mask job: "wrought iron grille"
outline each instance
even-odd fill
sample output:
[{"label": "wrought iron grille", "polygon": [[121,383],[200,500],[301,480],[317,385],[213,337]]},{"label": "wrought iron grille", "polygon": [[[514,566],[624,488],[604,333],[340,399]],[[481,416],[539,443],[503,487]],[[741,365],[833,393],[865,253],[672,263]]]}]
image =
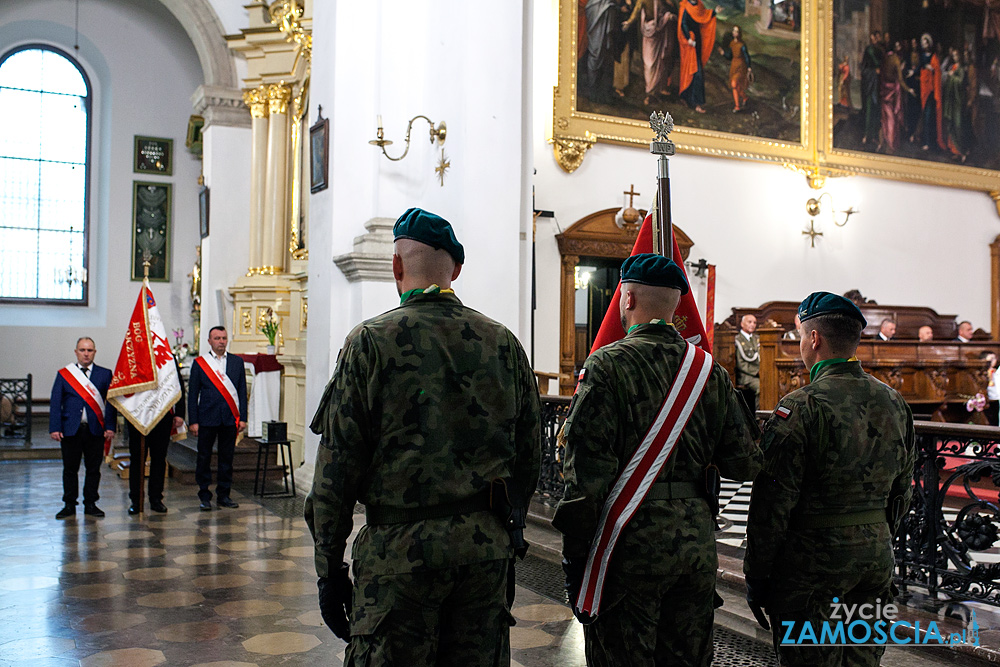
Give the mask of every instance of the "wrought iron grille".
[{"label": "wrought iron grille", "polygon": [[904,593],[910,585],[926,589],[932,599],[970,600],[1000,606],[1000,565],[984,554],[997,543],[1000,520],[1000,500],[997,493],[1000,482],[1000,429],[992,427],[925,422],[915,422],[917,442],[917,459],[914,472],[914,492],[909,511],[895,539],[895,554],[898,584]]},{"label": "wrought iron grille", "polygon": [[558,433],[568,415],[571,397],[544,395],[541,398],[541,431],[542,447],[541,468],[537,490],[541,500],[552,506],[556,505],[563,495],[564,486],[562,473],[563,449],[558,442]]},{"label": "wrought iron grille", "polygon": [[30,373],[26,378],[10,379],[0,379],[0,438],[7,439],[18,438],[30,443],[31,437],[32,415],[32,377]]}]

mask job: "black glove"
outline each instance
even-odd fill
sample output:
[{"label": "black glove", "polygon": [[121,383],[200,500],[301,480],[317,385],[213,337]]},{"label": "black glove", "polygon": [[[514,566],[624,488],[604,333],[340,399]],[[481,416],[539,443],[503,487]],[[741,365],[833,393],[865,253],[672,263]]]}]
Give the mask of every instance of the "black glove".
[{"label": "black glove", "polygon": [[771,627],[764,609],[767,605],[768,601],[770,585],[768,579],[747,576],[745,580],[747,591],[746,597],[747,603],[754,616],[761,627],[766,630],[770,630]]},{"label": "black glove", "polygon": [[582,613],[577,610],[576,605],[582,584],[586,566],[586,558],[575,558],[563,557],[562,566],[566,577],[564,586],[566,591],[567,599],[575,617],[583,624],[587,625],[593,622],[595,619],[588,614]]},{"label": "black glove", "polygon": [[318,596],[321,615],[324,621],[335,635],[345,641],[350,641],[350,616],[352,608],[352,593],[353,585],[349,575],[349,567],[347,563],[343,563],[329,578],[318,578]]}]

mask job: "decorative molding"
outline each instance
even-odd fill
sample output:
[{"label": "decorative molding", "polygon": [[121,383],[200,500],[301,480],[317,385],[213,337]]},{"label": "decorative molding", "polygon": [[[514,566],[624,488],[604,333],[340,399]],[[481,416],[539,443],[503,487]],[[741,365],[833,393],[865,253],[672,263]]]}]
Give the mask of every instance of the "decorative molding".
[{"label": "decorative molding", "polygon": [[392,270],[393,238],[392,231],[395,220],[390,218],[373,218],[364,224],[368,232],[354,239],[354,251],[334,258],[334,262],[347,278],[349,282],[373,281],[382,282],[394,282]]},{"label": "decorative molding", "polygon": [[575,138],[554,136],[552,140],[555,159],[561,168],[568,173],[572,173],[581,165],[586,153],[596,143],[596,137],[587,132],[585,138]]},{"label": "decorative molding", "polygon": [[240,89],[205,85],[200,85],[191,96],[191,102],[196,114],[203,116],[205,120],[204,130],[213,125],[250,128],[252,118],[244,101],[244,93]]},{"label": "decorative molding", "polygon": [[990,197],[994,202],[996,206],[998,215],[1000,215],[1000,190],[995,190],[989,192]]}]

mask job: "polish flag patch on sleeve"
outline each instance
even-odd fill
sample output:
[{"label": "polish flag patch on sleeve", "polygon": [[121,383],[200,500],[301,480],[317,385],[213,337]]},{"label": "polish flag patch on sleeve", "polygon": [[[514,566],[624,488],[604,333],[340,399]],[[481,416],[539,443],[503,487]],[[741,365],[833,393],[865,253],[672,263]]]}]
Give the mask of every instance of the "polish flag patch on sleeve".
[{"label": "polish flag patch on sleeve", "polygon": [[789,407],[784,406],[780,406],[775,409],[775,415],[784,419],[788,419],[792,411]]}]

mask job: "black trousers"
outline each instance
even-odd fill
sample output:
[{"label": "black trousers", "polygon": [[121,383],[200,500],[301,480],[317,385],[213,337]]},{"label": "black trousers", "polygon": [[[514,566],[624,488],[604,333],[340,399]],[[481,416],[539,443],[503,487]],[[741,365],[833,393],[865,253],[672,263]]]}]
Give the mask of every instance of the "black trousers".
[{"label": "black trousers", "polygon": [[[166,465],[165,460],[169,444],[173,417],[169,414],[158,422],[151,432],[145,436],[145,448],[150,464],[148,483],[148,503],[158,502],[162,500]],[[130,459],[129,488],[129,497],[133,504],[138,503],[144,475],[145,461],[140,458],[141,433],[132,424],[128,422]]]},{"label": "black trousers", "polygon": [[199,488],[198,496],[203,501],[210,501],[213,495],[209,489],[212,481],[211,460],[213,447],[217,438],[218,466],[216,494],[218,499],[229,498],[232,482],[233,458],[237,432],[237,425],[227,426],[223,425],[215,426],[199,425],[198,435],[196,477]]},{"label": "black trousers", "polygon": [[94,504],[99,498],[98,489],[101,473],[100,469],[103,458],[104,440],[102,435],[93,435],[86,424],[81,424],[76,434],[71,436],[65,434],[61,442],[61,450],[63,465],[63,503],[68,506],[76,506],[79,488],[78,476],[81,458],[84,460],[85,471],[83,499],[85,505]]}]

